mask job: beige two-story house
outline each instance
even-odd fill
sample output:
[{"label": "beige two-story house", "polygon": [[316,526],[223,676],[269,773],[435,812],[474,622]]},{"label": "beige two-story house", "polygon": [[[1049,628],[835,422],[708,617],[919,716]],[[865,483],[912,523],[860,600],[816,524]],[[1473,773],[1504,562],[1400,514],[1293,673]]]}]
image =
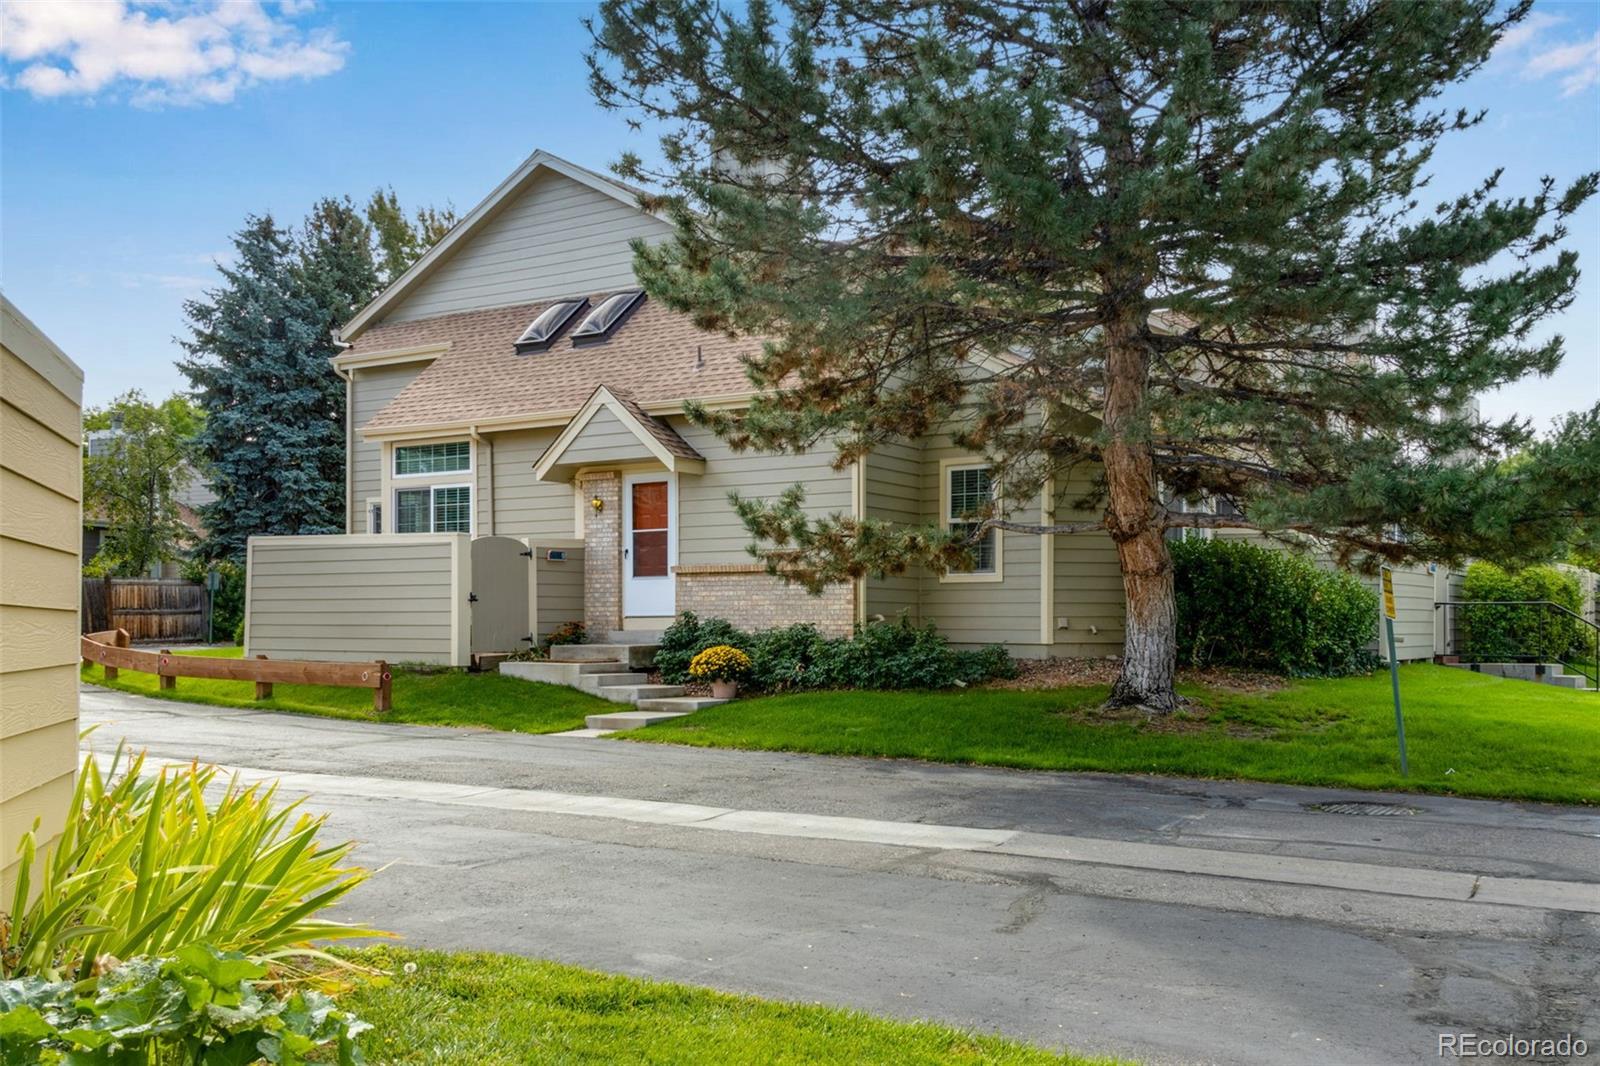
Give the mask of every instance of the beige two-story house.
[{"label": "beige two-story house", "polygon": [[[643,293],[633,273],[630,242],[666,240],[670,225],[641,207],[638,191],[597,173],[538,151],[479,203],[445,238],[340,331],[345,350],[333,361],[348,387],[348,533],[366,543],[453,533],[581,547],[582,618],[591,632],[660,629],[685,609],[754,629],[806,620],[836,635],[863,621],[901,616],[934,623],[958,644],[1004,642],[1018,655],[1115,654],[1121,647],[1122,590],[1115,551],[1105,535],[1046,537],[992,531],[979,548],[976,568],[960,575],[917,573],[838,585],[816,597],[769,575],[747,550],[749,538],[727,495],[774,496],[795,482],[804,484],[808,509],[910,522],[959,523],[991,491],[984,462],[939,436],[883,449],[839,472],[828,449],[798,456],[735,451],[682,415],[685,400],[736,409],[753,395],[741,362],[760,342],[703,331]],[[1067,501],[1080,486],[1061,485],[1055,497]],[[533,611],[543,629],[558,615]]]}]

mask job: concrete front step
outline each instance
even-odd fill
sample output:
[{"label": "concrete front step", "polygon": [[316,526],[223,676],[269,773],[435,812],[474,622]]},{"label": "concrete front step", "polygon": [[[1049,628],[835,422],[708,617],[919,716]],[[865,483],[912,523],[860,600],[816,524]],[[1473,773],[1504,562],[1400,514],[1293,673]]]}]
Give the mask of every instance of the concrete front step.
[{"label": "concrete front step", "polygon": [[614,661],[572,662],[531,661],[502,663],[499,667],[500,673],[531,681],[579,687],[580,678],[596,674],[614,673],[627,670],[625,663]]},{"label": "concrete front step", "polygon": [[550,648],[550,662],[609,662],[624,663],[633,668],[643,668],[652,665],[658,645],[653,643],[625,644],[583,644],[557,645]]},{"label": "concrete front step", "polygon": [[698,710],[728,702],[727,700],[704,697],[680,697],[651,698],[641,699],[638,704],[641,711],[689,713]]},{"label": "concrete front step", "polygon": [[1479,663],[1458,662],[1445,664],[1493,676],[1547,684],[1574,690],[1589,691],[1588,679],[1580,675],[1566,674],[1560,663],[1488,662]]},{"label": "concrete front step", "polygon": [[684,691],[683,686],[668,685],[634,684],[630,685],[611,686],[590,690],[592,694],[609,701],[619,703],[635,703],[645,699],[667,698],[681,696]]},{"label": "concrete front step", "polygon": [[620,712],[587,716],[586,723],[587,729],[612,732],[636,729],[658,722],[684,716],[685,712],[635,711]]},{"label": "concrete front step", "polygon": [[649,644],[658,645],[662,634],[660,630],[611,630],[607,636],[607,642],[613,644]]},{"label": "concrete front step", "polygon": [[[580,675],[575,687],[588,692],[596,692],[604,688],[639,686],[649,681],[649,674],[642,672],[597,672]],[[622,664],[615,664],[615,670],[622,671]]]}]

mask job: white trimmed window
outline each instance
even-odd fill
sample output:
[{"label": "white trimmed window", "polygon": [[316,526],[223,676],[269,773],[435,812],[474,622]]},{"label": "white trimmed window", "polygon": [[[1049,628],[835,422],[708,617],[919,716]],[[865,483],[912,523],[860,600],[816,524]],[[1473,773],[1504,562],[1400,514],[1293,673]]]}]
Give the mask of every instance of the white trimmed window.
[{"label": "white trimmed window", "polygon": [[[944,466],[943,513],[945,526],[953,532],[971,535],[981,524],[984,510],[993,502],[994,494],[990,468],[983,464],[952,464]],[[946,575],[948,580],[1000,580],[1000,539],[998,530],[990,528],[973,545],[974,564],[971,569]]]},{"label": "white trimmed window", "polygon": [[425,487],[398,489],[395,493],[394,529],[398,533],[461,532],[471,533],[472,512],[471,487],[467,485],[437,485]]},{"label": "white trimmed window", "polygon": [[433,443],[414,445],[396,445],[393,450],[394,473],[394,477],[412,477],[471,471],[471,442],[463,440],[445,443]]}]

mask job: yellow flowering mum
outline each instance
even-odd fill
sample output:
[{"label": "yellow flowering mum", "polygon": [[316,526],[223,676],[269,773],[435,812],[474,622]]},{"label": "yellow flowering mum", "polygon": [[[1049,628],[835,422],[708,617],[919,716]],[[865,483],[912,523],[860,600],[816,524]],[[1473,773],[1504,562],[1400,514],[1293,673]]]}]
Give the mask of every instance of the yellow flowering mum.
[{"label": "yellow flowering mum", "polygon": [[706,681],[730,681],[737,680],[748,674],[752,667],[751,659],[744,651],[729,645],[717,645],[701,650],[691,661],[688,672],[694,678]]}]

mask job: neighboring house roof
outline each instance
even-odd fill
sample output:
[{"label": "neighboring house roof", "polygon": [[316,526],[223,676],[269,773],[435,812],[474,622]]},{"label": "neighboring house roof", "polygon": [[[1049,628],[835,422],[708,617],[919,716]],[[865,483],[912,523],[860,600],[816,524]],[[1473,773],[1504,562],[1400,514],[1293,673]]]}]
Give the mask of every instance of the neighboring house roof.
[{"label": "neighboring house roof", "polygon": [[[535,416],[570,417],[603,384],[643,413],[687,400],[749,395],[751,387],[744,370],[743,357],[759,354],[761,340],[699,330],[689,318],[647,298],[606,340],[577,346],[563,333],[547,351],[518,356],[514,342],[550,301],[375,326],[362,335],[349,354],[416,347],[447,342],[450,346],[362,428],[366,434],[437,427],[452,427]],[[593,294],[590,303],[597,305],[607,294]]]},{"label": "neighboring house roof", "polygon": [[562,159],[539,149],[530,156],[508,177],[469,212],[405,272],[339,330],[335,337],[345,342],[354,342],[376,323],[451,254],[457,246],[465,242],[505,204],[519,194],[544,171],[558,173],[641,211],[640,200],[642,190]]}]

